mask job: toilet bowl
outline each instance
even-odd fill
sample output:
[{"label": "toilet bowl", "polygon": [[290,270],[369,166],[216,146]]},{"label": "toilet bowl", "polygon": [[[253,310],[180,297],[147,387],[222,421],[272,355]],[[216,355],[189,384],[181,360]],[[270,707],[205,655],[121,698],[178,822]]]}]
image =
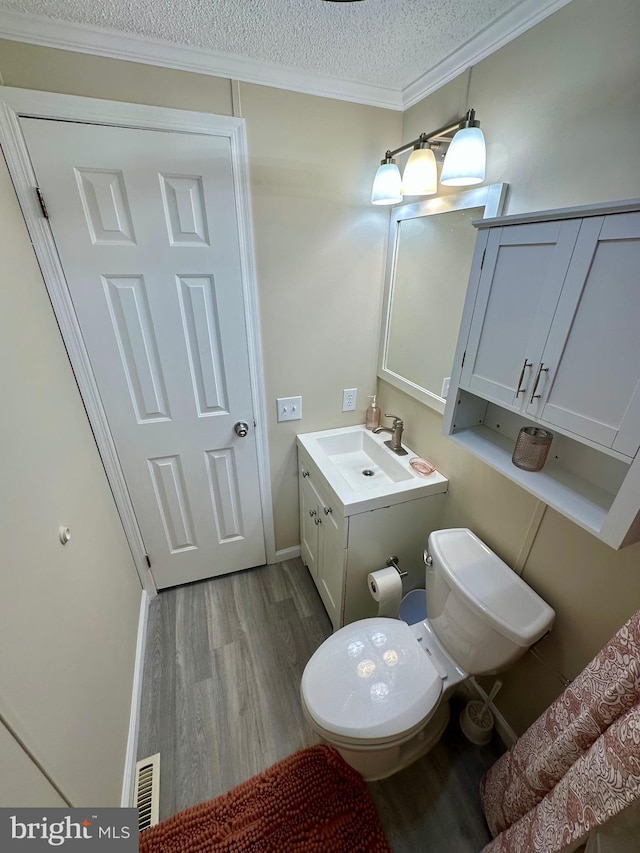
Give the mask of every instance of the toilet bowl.
[{"label": "toilet bowl", "polygon": [[399,620],[379,617],[361,620],[339,629],[317,649],[304,670],[301,685],[302,706],[309,723],[320,737],[334,747],[366,780],[381,779],[395,773],[425,754],[438,741],[449,721],[449,699],[456,687],[470,675],[490,674],[511,664],[552,627],[555,612],[478,538],[467,528],[434,531],[429,538],[426,578],[428,618],[412,627]]}]

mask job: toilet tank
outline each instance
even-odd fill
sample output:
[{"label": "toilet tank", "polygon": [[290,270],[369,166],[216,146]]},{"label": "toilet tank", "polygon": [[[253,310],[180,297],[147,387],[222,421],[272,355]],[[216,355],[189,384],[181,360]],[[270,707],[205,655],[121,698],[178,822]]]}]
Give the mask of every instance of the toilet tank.
[{"label": "toilet tank", "polygon": [[553,609],[506,564],[466,527],[433,531],[429,537],[428,549],[431,561],[426,570],[426,589],[428,620],[440,641],[459,666],[470,675],[489,674],[499,671],[511,664],[552,628],[555,615]]}]

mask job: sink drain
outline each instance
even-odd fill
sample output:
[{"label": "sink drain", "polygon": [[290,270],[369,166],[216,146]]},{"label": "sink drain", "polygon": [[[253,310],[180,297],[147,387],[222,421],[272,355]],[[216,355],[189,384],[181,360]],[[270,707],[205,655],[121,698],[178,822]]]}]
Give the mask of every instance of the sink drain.
[{"label": "sink drain", "polygon": [[363,475],[367,477],[371,477],[374,476],[374,471],[370,469],[364,469],[362,472]]}]

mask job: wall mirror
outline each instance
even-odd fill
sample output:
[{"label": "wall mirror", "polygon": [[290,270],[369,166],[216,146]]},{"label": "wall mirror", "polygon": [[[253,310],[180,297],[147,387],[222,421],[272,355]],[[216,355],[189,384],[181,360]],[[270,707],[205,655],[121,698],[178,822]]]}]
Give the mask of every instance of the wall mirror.
[{"label": "wall mirror", "polygon": [[453,361],[476,237],[473,220],[501,215],[508,184],[494,184],[392,209],[388,242],[382,325],[379,351],[378,376],[441,413],[444,409],[447,383]]}]

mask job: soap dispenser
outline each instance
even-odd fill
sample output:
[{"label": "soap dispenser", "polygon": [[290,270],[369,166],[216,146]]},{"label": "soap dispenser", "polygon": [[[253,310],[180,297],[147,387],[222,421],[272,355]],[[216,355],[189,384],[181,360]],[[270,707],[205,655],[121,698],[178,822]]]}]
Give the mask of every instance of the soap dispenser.
[{"label": "soap dispenser", "polygon": [[373,430],[379,427],[381,422],[381,409],[376,403],[376,394],[367,396],[373,401],[366,410],[366,416],[365,425],[368,430]]}]

